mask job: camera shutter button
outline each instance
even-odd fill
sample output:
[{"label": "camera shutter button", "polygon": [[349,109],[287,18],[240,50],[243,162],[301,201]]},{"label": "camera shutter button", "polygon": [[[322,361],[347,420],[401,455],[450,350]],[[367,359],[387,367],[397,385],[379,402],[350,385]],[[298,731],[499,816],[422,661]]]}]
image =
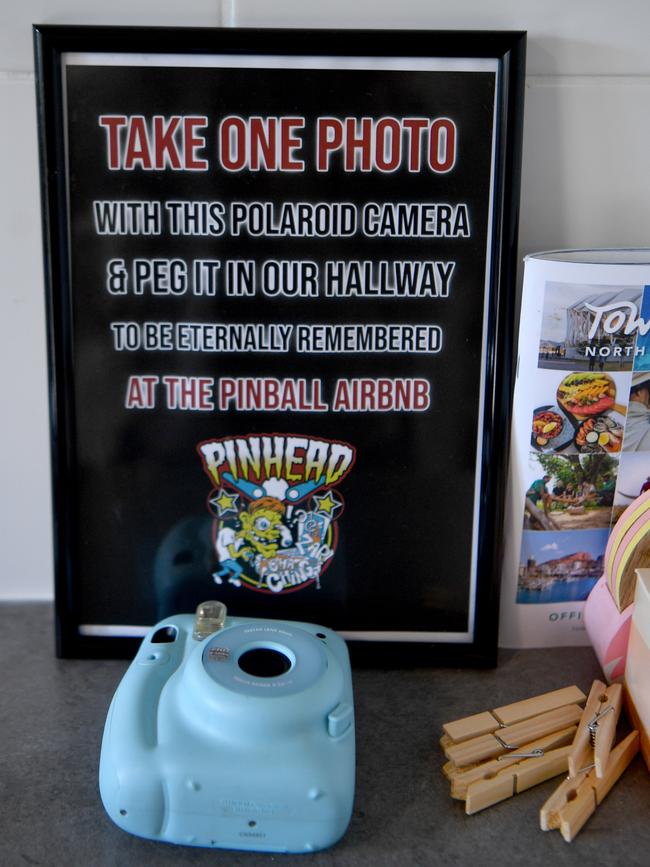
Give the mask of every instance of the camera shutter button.
[{"label": "camera shutter button", "polygon": [[327,723],[328,734],[332,737],[340,737],[352,725],[353,709],[350,704],[343,702],[338,705],[328,714]]}]

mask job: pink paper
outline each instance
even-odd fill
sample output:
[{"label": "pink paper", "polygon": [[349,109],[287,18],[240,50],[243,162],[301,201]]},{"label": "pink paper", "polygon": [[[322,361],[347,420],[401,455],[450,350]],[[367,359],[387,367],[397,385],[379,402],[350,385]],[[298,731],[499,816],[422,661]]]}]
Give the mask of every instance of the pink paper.
[{"label": "pink paper", "polygon": [[585,605],[584,614],[585,625],[591,642],[607,681],[611,683],[623,680],[631,622],[634,605],[630,605],[622,612],[618,611],[609,589],[605,575],[603,575],[592,590]]}]

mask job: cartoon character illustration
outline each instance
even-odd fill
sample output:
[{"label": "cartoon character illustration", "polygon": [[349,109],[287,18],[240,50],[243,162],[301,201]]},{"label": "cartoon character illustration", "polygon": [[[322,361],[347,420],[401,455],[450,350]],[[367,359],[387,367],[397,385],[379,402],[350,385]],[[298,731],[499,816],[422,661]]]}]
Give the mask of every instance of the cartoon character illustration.
[{"label": "cartoon character illustration", "polygon": [[238,559],[252,560],[258,557],[267,560],[276,554],[280,545],[288,546],[292,544],[292,534],[282,521],[286,510],[285,505],[275,497],[263,496],[250,504],[247,510],[242,510],[239,514],[240,529],[236,529],[232,526],[222,525],[217,533],[216,546],[220,567],[213,575],[215,582],[221,584],[226,576],[230,583],[236,586],[242,586],[239,577],[243,568]]},{"label": "cartoon character illustration", "polygon": [[[349,470],[354,460],[355,450],[346,444],[307,438],[252,436],[235,440],[220,440],[200,444],[199,449],[211,479],[220,484],[208,500],[216,520],[214,528],[218,568],[212,573],[216,583],[228,583],[268,593],[289,592],[313,584],[319,589],[321,574],[334,555],[338,536],[336,522],[343,509],[343,502],[333,487]],[[293,442],[289,462],[279,459],[289,439]],[[298,455],[295,443],[302,445],[302,454]],[[217,458],[222,460],[222,466],[211,465]]]},{"label": "cartoon character illustration", "polygon": [[259,554],[264,558],[269,558],[275,555],[281,545],[288,546],[292,541],[291,533],[283,522],[286,511],[285,504],[275,497],[265,496],[252,502],[246,511],[240,511],[239,518],[241,525],[241,529],[237,534],[238,539],[242,539],[248,547],[247,552],[252,557]]},{"label": "cartoon character illustration", "polygon": [[221,584],[226,577],[231,584],[240,587],[241,583],[239,577],[244,569],[238,561],[240,557],[249,555],[249,551],[241,551],[245,540],[237,535],[236,531],[232,526],[222,525],[218,532],[215,545],[220,568],[212,574],[215,583]]}]

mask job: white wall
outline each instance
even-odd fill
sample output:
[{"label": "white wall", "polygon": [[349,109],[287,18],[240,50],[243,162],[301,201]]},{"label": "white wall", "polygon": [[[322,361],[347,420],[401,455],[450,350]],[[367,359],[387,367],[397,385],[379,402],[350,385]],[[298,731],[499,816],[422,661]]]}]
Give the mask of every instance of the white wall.
[{"label": "white wall", "polygon": [[529,32],[520,242],[521,252],[571,246],[650,246],[650,54],[647,50],[650,7],[644,0],[627,0],[618,4],[603,0],[502,0],[496,3],[477,0],[440,0],[311,0],[189,0],[178,3],[164,0],[112,0],[108,8],[95,0],[24,0],[20,4],[6,3],[0,11],[0,342],[0,390],[5,408],[0,429],[1,462],[0,477],[0,599],[51,598],[53,594],[45,335],[31,22],[142,25],[215,26],[232,20],[240,26],[421,28],[432,29],[521,29]]}]

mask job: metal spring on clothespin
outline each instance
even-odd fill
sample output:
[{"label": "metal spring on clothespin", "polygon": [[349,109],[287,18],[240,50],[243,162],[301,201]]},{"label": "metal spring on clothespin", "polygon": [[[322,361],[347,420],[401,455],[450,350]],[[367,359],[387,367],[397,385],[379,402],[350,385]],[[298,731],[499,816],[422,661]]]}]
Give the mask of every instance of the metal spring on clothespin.
[{"label": "metal spring on clothespin", "polygon": [[588,729],[590,733],[593,746],[595,747],[596,743],[596,737],[600,719],[608,713],[614,711],[614,707],[610,705],[598,712],[587,725]]},{"label": "metal spring on clothespin", "polygon": [[544,756],[544,749],[540,748],[535,748],[527,752],[517,753],[510,753],[503,755],[497,757],[497,761],[500,761],[512,758],[538,758]]}]

